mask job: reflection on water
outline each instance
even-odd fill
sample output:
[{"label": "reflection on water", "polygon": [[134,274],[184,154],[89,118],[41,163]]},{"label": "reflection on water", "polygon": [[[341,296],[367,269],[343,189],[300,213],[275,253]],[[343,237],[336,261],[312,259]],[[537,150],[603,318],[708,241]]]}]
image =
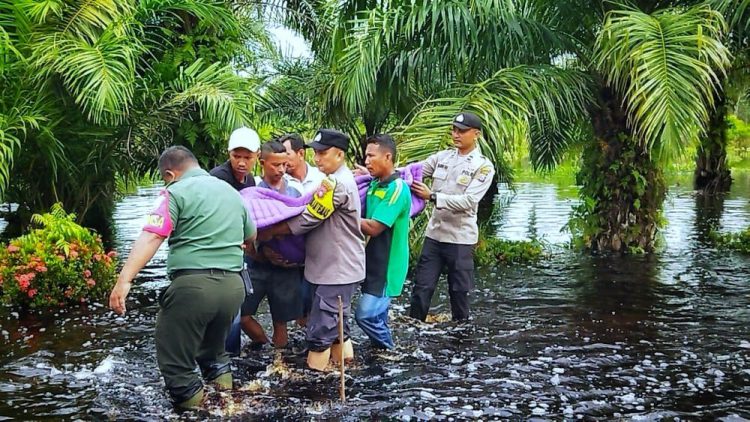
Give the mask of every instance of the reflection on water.
[{"label": "reflection on water", "polygon": [[[733,193],[710,202],[679,186],[672,189],[665,207],[664,249],[650,257],[592,257],[556,248],[550,259],[538,265],[498,269],[480,268],[472,324],[421,324],[404,317],[406,297],[394,303],[392,325],[398,345],[397,354],[373,355],[361,331],[353,330],[359,353],[355,366],[347,372],[348,403],[337,403],[338,374],[314,375],[302,369],[304,357],[297,350],[249,352],[235,362],[240,390],[223,396],[213,395],[209,413],[181,415],[198,419],[246,416],[272,419],[316,418],[356,420],[364,418],[433,419],[586,419],[641,418],[645,420],[750,417],[750,270],[748,258],[716,251],[705,241],[710,226],[733,231],[750,225],[747,180],[737,180]],[[19,316],[7,310],[0,311],[0,333],[6,342],[0,361],[0,418],[80,418],[161,419],[173,417],[155,364],[153,336],[157,291],[165,285],[163,249],[145,270],[133,292],[127,317],[117,319],[100,305],[80,311],[58,311],[48,315]],[[497,199],[503,206],[492,221],[499,236],[511,239],[537,237],[552,243],[567,243],[569,234],[560,231],[575,200],[575,187],[521,183],[514,194],[503,192]],[[158,192],[148,188],[122,201],[116,211],[117,247],[122,254],[140,231],[140,218]],[[434,303],[436,313],[449,313],[444,285]],[[294,346],[302,346],[303,333],[295,327],[291,332]],[[267,313],[260,320],[269,326]]]}]

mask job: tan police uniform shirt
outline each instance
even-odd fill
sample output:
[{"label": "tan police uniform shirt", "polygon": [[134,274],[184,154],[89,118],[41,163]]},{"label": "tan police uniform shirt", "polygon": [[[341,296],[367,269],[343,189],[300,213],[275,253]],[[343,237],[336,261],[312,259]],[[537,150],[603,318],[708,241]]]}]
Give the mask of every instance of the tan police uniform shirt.
[{"label": "tan police uniform shirt", "polygon": [[365,247],[364,236],[361,230],[361,202],[357,186],[352,172],[343,164],[336,172],[324,179],[320,189],[314,195],[323,190],[329,178],[336,182],[333,190],[332,205],[333,212],[322,218],[315,204],[315,198],[300,216],[291,219],[287,222],[293,235],[307,233],[306,238],[305,278],[313,284],[338,285],[360,282],[365,279]]},{"label": "tan police uniform shirt", "polygon": [[432,192],[436,193],[436,203],[426,231],[426,236],[436,241],[457,244],[476,244],[478,240],[477,211],[479,202],[488,190],[492,182],[495,171],[493,165],[489,159],[482,155],[478,147],[466,155],[460,155],[457,149],[441,151],[427,158],[423,163],[423,177],[432,177]]}]

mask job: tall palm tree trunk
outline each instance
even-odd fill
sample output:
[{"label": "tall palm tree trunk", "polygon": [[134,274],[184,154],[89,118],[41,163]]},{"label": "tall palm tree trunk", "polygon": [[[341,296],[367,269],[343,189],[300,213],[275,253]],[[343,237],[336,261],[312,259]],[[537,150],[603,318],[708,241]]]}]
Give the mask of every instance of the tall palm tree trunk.
[{"label": "tall palm tree trunk", "polygon": [[708,129],[705,135],[701,137],[696,159],[696,168],[694,174],[694,189],[702,190],[704,194],[714,194],[728,191],[732,182],[727,156],[727,124],[726,119],[729,107],[723,92],[717,99],[716,107],[710,114],[710,119]]},{"label": "tall palm tree trunk", "polygon": [[583,203],[578,209],[579,216],[585,221],[584,239],[586,246],[596,251],[609,252],[649,251],[653,250],[666,188],[662,172],[652,158],[646,146],[633,137],[626,125],[626,115],[621,106],[622,101],[610,88],[600,88],[597,109],[591,111],[596,142],[591,143],[584,151],[583,165],[578,177],[582,181],[581,196]]}]

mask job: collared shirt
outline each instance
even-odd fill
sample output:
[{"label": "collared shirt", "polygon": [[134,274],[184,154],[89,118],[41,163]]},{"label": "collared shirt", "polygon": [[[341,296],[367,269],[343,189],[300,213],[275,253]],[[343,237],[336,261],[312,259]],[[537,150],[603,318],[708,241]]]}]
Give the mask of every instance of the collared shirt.
[{"label": "collared shirt", "polygon": [[366,246],[366,278],[362,288],[362,292],[380,297],[384,296],[395,297],[401,294],[408,269],[411,196],[409,188],[397,172],[382,182],[376,179],[370,182],[366,197],[366,218],[377,221],[387,227],[379,235],[370,238]]},{"label": "collared shirt", "polygon": [[317,167],[313,166],[306,162],[307,169],[306,176],[302,181],[288,174],[285,176],[290,185],[303,194],[309,193],[314,191],[319,187],[321,182],[326,176]]},{"label": "collared shirt", "polygon": [[239,191],[248,187],[252,187],[256,185],[255,180],[252,175],[248,173],[245,177],[244,182],[239,182],[234,175],[232,171],[231,163],[228,159],[226,162],[212,169],[209,173],[213,176],[225,181],[231,185],[235,190]]},{"label": "collared shirt", "polygon": [[241,271],[243,264],[243,251],[240,244],[255,233],[255,227],[248,214],[237,191],[219,179],[211,176],[204,169],[196,168],[185,172],[179,180],[166,186],[169,193],[169,214],[174,227],[168,239],[169,251],[167,262],[167,273],[183,269],[207,269],[212,268],[230,271]]},{"label": "collared shirt", "polygon": [[477,211],[479,202],[488,190],[492,182],[495,170],[490,160],[483,156],[477,147],[467,155],[460,155],[456,149],[441,151],[427,158],[423,163],[423,177],[433,177],[432,190],[436,195],[436,204],[428,224],[425,235],[434,240],[441,242],[459,244],[475,244],[478,240]]},{"label": "collared shirt", "polygon": [[[361,231],[361,201],[352,172],[343,164],[337,171],[327,177],[313,196],[313,201],[300,215],[289,220],[288,225],[293,235],[307,233],[306,240],[305,278],[313,284],[334,285],[356,283],[365,279],[365,249],[364,236]],[[325,194],[330,191],[332,185],[332,197]],[[321,205],[327,199],[331,202],[326,205]]]}]

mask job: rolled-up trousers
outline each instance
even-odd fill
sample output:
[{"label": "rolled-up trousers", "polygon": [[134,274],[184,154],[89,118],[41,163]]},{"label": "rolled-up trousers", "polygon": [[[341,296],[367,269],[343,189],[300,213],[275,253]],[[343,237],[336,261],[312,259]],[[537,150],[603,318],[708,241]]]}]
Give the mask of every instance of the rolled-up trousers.
[{"label": "rolled-up trousers", "polygon": [[339,341],[338,323],[339,319],[339,306],[338,297],[341,296],[344,316],[344,340],[349,339],[349,328],[348,319],[350,312],[352,297],[359,285],[358,282],[344,285],[321,285],[312,283],[312,305],[306,327],[306,339],[309,350],[316,352],[324,351]]}]

